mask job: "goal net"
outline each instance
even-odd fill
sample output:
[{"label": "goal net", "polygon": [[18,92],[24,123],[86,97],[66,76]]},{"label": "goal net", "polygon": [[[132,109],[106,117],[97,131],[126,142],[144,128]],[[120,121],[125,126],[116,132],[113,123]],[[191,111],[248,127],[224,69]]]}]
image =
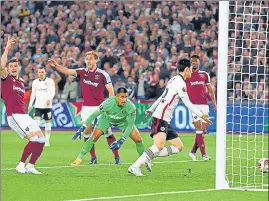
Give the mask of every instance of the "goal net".
[{"label": "goal net", "polygon": [[[268,1],[234,1],[229,3],[228,36],[227,75],[226,113],[225,138],[223,139],[226,143],[224,144],[225,178],[229,188],[233,188],[255,190],[268,190],[268,173],[261,172],[258,167],[258,161],[262,158],[268,158],[268,76],[269,72],[268,67],[268,39],[268,22]],[[223,87],[219,84],[218,87]]]}]

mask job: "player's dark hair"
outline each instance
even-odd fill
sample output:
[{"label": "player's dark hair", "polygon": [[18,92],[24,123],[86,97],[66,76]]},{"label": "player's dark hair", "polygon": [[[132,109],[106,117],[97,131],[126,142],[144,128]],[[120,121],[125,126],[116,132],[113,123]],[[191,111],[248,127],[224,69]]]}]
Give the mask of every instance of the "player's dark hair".
[{"label": "player's dark hair", "polygon": [[42,70],[44,69],[45,71],[45,67],[43,66],[38,66],[38,71],[39,69]]},{"label": "player's dark hair", "polygon": [[125,87],[121,87],[117,89],[117,94],[122,93],[128,93],[127,89]]},{"label": "player's dark hair", "polygon": [[187,68],[191,66],[190,60],[186,59],[182,59],[178,61],[177,66],[178,72],[182,72],[186,69],[184,68]]},{"label": "player's dark hair", "polygon": [[18,63],[21,68],[21,61],[20,63],[19,59],[15,58],[12,58],[8,60],[6,64],[7,67],[9,63],[18,62]]},{"label": "player's dark hair", "polygon": [[200,60],[200,57],[197,55],[193,55],[189,58],[192,58],[190,59],[195,58]]}]

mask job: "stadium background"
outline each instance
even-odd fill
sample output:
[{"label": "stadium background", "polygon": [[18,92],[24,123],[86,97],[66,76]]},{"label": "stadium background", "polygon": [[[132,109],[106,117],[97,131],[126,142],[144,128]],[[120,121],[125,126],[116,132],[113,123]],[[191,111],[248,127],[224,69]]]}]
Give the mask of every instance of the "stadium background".
[{"label": "stadium background", "polygon": [[[36,70],[39,66],[45,66],[48,76],[55,80],[56,90],[56,95],[54,99],[53,114],[53,126],[61,128],[73,128],[79,126],[79,122],[82,97],[79,80],[59,74],[47,64],[48,58],[56,59],[63,65],[69,68],[85,67],[85,52],[92,50],[97,51],[100,59],[98,64],[101,69],[105,69],[110,74],[115,91],[119,86],[124,86],[128,89],[129,97],[136,103],[138,110],[137,127],[144,130],[149,128],[151,119],[144,119],[144,110],[149,107],[150,103],[160,96],[168,79],[176,75],[176,63],[179,59],[186,58],[197,53],[201,58],[200,69],[210,73],[211,83],[216,93],[218,61],[217,47],[218,27],[218,4],[213,2],[124,2],[76,2],[72,1],[64,2],[51,1],[43,2],[23,1],[1,2],[1,15],[2,19],[1,26],[1,51],[5,47],[7,36],[12,35],[19,38],[17,46],[9,56],[15,55],[22,60],[22,76],[25,82],[27,90],[25,100],[28,104],[31,91],[32,81],[37,77]],[[265,59],[257,60],[253,59],[249,61],[247,56],[250,50],[244,49],[244,55],[239,55],[241,49],[236,49],[237,57],[235,61],[233,57],[229,55],[228,93],[229,101],[239,102],[250,99],[255,104],[263,104],[268,97],[268,76],[260,75],[258,80],[254,80],[256,76],[248,76],[254,72],[268,72],[268,67],[265,71]],[[193,131],[191,116],[185,106],[180,104],[174,114],[173,125],[177,130],[186,131]],[[208,130],[214,132],[216,128],[216,114],[211,108],[211,119],[214,123]],[[6,126],[5,109],[2,102],[1,126]],[[239,35],[230,31],[229,35],[241,41],[242,48],[247,45],[239,39]],[[258,52],[252,52],[253,58],[257,55],[261,56],[265,54],[262,50]],[[257,118],[257,124],[264,124],[263,118]],[[244,26],[245,29],[258,28]],[[240,75],[242,69],[244,77]],[[262,41],[260,45],[266,45]],[[244,121],[249,122],[248,117]],[[238,111],[242,110],[238,106]],[[228,119],[233,117],[228,115]]]}]

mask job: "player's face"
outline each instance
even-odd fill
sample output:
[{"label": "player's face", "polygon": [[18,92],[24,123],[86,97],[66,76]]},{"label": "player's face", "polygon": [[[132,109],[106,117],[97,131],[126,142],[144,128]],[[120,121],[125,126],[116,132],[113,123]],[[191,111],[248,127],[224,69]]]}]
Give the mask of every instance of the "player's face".
[{"label": "player's face", "polygon": [[188,68],[186,68],[186,75],[185,73],[186,79],[187,79],[191,78],[192,72],[192,67]]},{"label": "player's face", "polygon": [[120,106],[124,106],[126,103],[128,96],[128,94],[126,93],[119,93],[117,96],[117,104]]},{"label": "player's face", "polygon": [[192,58],[191,61],[191,65],[194,71],[198,70],[199,68],[200,63],[199,59],[195,58]]},{"label": "player's face", "polygon": [[42,80],[45,78],[46,74],[45,70],[43,69],[38,69],[38,77],[41,81]]},{"label": "player's face", "polygon": [[86,58],[86,64],[89,70],[91,71],[95,69],[96,67],[97,61],[98,61],[95,57],[94,55],[87,55]]},{"label": "player's face", "polygon": [[20,69],[20,66],[18,62],[12,62],[8,64],[8,68],[7,69],[9,74],[13,77],[17,77],[19,75],[21,67]]}]

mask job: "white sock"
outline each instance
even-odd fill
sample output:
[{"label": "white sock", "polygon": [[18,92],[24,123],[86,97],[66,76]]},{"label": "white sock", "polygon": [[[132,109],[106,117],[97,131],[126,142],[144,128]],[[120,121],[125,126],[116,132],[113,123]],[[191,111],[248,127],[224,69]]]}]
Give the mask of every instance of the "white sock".
[{"label": "white sock", "polygon": [[26,167],[27,168],[33,168],[35,166],[33,164],[29,163],[28,163]]},{"label": "white sock", "polygon": [[51,130],[51,126],[50,121],[49,123],[45,123],[45,132],[46,142],[49,143],[50,139]]},{"label": "white sock", "polygon": [[180,150],[174,146],[172,144],[171,146],[167,146],[162,149],[162,150],[155,154],[155,157],[163,157],[178,153]]},{"label": "white sock", "polygon": [[159,150],[156,145],[152,145],[149,149],[145,150],[143,154],[137,159],[133,165],[139,167],[143,164],[145,164],[145,162],[147,162],[153,159],[155,155],[155,154],[159,152]]},{"label": "white sock", "polygon": [[20,161],[18,165],[19,166],[25,166],[25,163],[21,161]]}]

